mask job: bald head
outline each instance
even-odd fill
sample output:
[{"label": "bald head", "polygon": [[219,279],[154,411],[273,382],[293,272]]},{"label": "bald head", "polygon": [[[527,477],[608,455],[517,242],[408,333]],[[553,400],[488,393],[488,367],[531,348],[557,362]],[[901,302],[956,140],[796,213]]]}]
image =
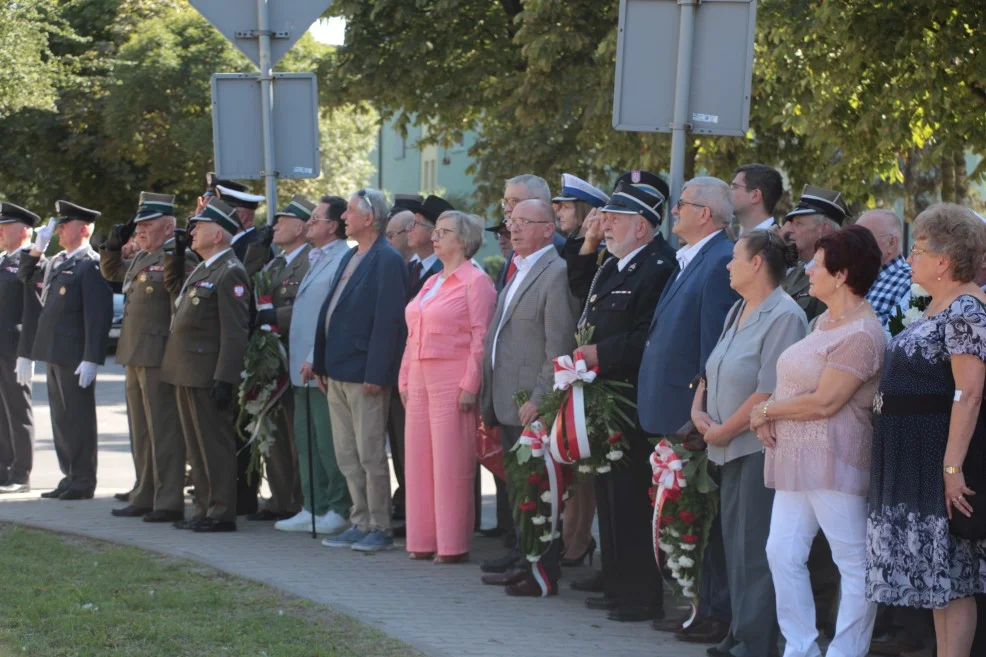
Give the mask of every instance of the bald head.
[{"label": "bald head", "polygon": [[886,264],[902,254],[903,248],[903,222],[894,212],[884,209],[875,209],[863,213],[855,223],[866,228],[873,234],[882,252],[882,264]]}]

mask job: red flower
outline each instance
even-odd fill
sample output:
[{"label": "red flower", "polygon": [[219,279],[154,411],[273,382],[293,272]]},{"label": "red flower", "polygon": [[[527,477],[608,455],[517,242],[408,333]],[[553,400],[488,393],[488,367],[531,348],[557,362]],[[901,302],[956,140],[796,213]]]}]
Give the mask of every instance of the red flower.
[{"label": "red flower", "polygon": [[672,502],[676,502],[680,499],[681,495],[680,489],[666,489],[666,499]]},{"label": "red flower", "polygon": [[697,544],[699,541],[699,537],[695,535],[691,534],[686,534],[681,537],[683,542],[689,544]]},{"label": "red flower", "polygon": [[539,484],[541,480],[538,474],[537,473],[533,473],[529,476],[528,481],[528,483],[532,485],[537,485]]},{"label": "red flower", "polygon": [[520,504],[519,507],[522,511],[528,512],[535,511],[537,507],[536,503],[532,501],[528,501]]},{"label": "red flower", "polygon": [[612,445],[618,443],[623,437],[623,432],[617,432],[608,438],[608,443]]},{"label": "red flower", "polygon": [[681,521],[687,524],[692,524],[696,519],[695,515],[685,509],[679,512],[678,516]]},{"label": "red flower", "polygon": [[550,482],[547,480],[541,480],[540,483],[539,487],[541,491],[546,491],[550,489]]},{"label": "red flower", "polygon": [[660,518],[660,523],[663,527],[664,526],[670,525],[674,521],[674,517],[672,516],[665,516]]}]

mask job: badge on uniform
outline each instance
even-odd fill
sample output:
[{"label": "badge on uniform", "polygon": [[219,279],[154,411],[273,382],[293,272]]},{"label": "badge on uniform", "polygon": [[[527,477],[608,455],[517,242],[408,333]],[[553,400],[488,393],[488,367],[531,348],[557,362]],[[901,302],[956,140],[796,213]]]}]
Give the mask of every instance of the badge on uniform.
[{"label": "badge on uniform", "polygon": [[200,304],[200,299],[197,297],[193,297],[192,300],[192,304],[196,306]]},{"label": "badge on uniform", "polygon": [[245,287],[242,285],[235,285],[233,288],[233,293],[236,298],[243,298],[245,295]]},{"label": "badge on uniform", "polygon": [[212,289],[215,285],[211,282],[207,281],[200,281],[195,284],[195,287],[205,288],[208,289]]},{"label": "badge on uniform", "polygon": [[138,280],[143,283],[147,281],[147,274],[145,273],[141,273]]},{"label": "badge on uniform", "polygon": [[627,268],[628,273],[632,273],[637,267],[637,263],[633,263]]},{"label": "badge on uniform", "polygon": [[163,272],[164,270],[164,266],[162,265],[152,265],[148,267],[147,267],[145,271],[156,272]]},{"label": "badge on uniform", "polygon": [[5,270],[11,273],[12,273],[16,274],[18,271],[18,267],[7,266],[9,267],[5,267]]},{"label": "badge on uniform", "polygon": [[589,298],[589,302],[594,304],[595,303],[597,299],[597,295],[595,294],[594,294]]},{"label": "badge on uniform", "polygon": [[67,290],[68,289],[64,286],[62,286],[59,290],[59,294],[64,296],[66,294]]},{"label": "badge on uniform", "polygon": [[154,290],[153,286],[148,286],[145,288],[145,292],[148,294],[152,294]]}]

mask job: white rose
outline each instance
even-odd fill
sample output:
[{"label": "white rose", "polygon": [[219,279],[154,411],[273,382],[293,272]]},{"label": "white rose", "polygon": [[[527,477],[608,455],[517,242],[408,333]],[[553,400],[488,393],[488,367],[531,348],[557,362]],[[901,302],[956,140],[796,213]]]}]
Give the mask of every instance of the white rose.
[{"label": "white rose", "polygon": [[681,556],[678,560],[678,565],[685,569],[690,568],[695,565],[694,560],[687,556]]},{"label": "white rose", "polygon": [[617,461],[623,458],[624,453],[620,450],[611,450],[607,453],[606,458],[611,461]]},{"label": "white rose", "polygon": [[679,545],[680,549],[681,549],[685,551],[690,551],[694,550],[697,546],[694,544],[689,544],[683,543]]},{"label": "white rose", "polygon": [[668,534],[675,538],[680,537],[680,533],[675,530],[672,528],[668,527],[667,530]]},{"label": "white rose", "polygon": [[670,544],[660,541],[659,541],[658,545],[660,550],[663,552],[670,552],[674,549],[673,548]]},{"label": "white rose", "polygon": [[534,554],[530,554],[526,556],[527,561],[532,562],[530,563],[535,563],[541,559],[540,555]]},{"label": "white rose", "polygon": [[922,286],[916,283],[912,283],[911,288],[911,294],[912,298],[923,297],[929,297],[930,295]]},{"label": "white rose", "polygon": [[539,526],[545,524],[547,518],[544,516],[539,514],[531,518],[532,524]]},{"label": "white rose", "polygon": [[682,578],[678,580],[679,584],[684,587],[690,587],[694,586],[695,582],[694,578],[686,577],[687,578]]},{"label": "white rose", "polygon": [[578,468],[578,472],[583,474],[587,474],[592,472],[592,467],[588,465],[579,465]]},{"label": "white rose", "polygon": [[541,542],[547,543],[551,542],[551,541],[553,537],[551,532],[546,532],[539,537]]},{"label": "white rose", "polygon": [[596,472],[600,474],[604,474],[610,472],[611,470],[611,466],[607,465],[603,465],[596,468]]},{"label": "white rose", "polygon": [[917,308],[911,307],[904,312],[902,320],[903,325],[906,327],[916,320],[922,317],[924,313]]},{"label": "white rose", "polygon": [[695,595],[693,591],[690,587],[683,587],[682,590],[682,595],[686,598],[693,598],[696,596]]},{"label": "white rose", "polygon": [[551,492],[549,491],[543,491],[540,497],[541,501],[545,502],[546,503],[550,503],[551,501]]}]

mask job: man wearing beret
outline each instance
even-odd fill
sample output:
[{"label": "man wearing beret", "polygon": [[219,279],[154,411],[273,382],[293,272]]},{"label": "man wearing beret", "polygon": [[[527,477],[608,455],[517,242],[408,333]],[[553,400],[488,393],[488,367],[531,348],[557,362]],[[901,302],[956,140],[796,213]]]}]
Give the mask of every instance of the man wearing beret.
[{"label": "man wearing beret", "polygon": [[112,318],[112,290],[99,272],[99,257],[89,244],[93,223],[100,213],[60,199],[56,204],[57,217],[38,230],[32,250],[21,257],[19,279],[29,287],[38,271],[39,263],[53,234],[57,234],[63,250],[50,260],[44,270],[41,298],[42,307],[32,352],[33,360],[47,362],[47,382],[55,449],[63,477],[54,490],[44,493],[41,497],[65,500],[91,499],[96,486],[97,436],[95,385],[97,370],[105,361]]},{"label": "man wearing beret", "polygon": [[189,220],[193,249],[204,259],[186,279],[177,298],[162,369],[162,379],[176,386],[179,415],[186,442],[186,448],[196,492],[194,517],[174,524],[178,529],[189,529],[202,533],[236,531],[236,457],[237,441],[233,415],[234,401],[247,345],[249,326],[249,289],[246,272],[231,248],[232,237],[241,228],[233,208],[213,197],[200,213]]},{"label": "man wearing beret", "polygon": [[17,277],[21,257],[30,244],[31,230],[39,220],[38,215],[14,204],[5,202],[0,205],[0,305],[3,311],[0,315],[0,493],[29,492],[33,458],[34,430],[31,386],[34,368],[31,352],[40,308],[40,275],[26,287]]},{"label": "man wearing beret", "polygon": [[[185,453],[184,439],[180,427],[174,386],[161,380],[161,367],[169,334],[174,298],[164,284],[164,266],[165,248],[174,243],[174,195],[141,192],[137,215],[128,223],[115,225],[100,251],[100,270],[107,281],[122,283],[124,298],[124,315],[115,360],[126,368],[125,385],[132,438],[132,448],[137,480],[126,507],[112,510],[116,517],[143,517],[145,522],[175,522],[183,520],[184,506],[183,492]],[[134,233],[140,250],[131,260],[124,260],[120,251]]]},{"label": "man wearing beret", "polygon": [[[577,298],[587,299],[579,323],[594,327],[592,344],[580,348],[588,367],[598,367],[600,378],[627,383],[634,387],[626,393],[630,401],[636,401],[636,385],[646,337],[660,295],[677,269],[675,253],[659,232],[669,191],[666,181],[647,171],[635,171],[622,175],[611,198],[598,215],[587,217],[585,236],[577,254],[566,248],[570,289]],[[595,477],[603,571],[603,596],[585,600],[589,608],[607,610],[609,619],[620,621],[643,621],[663,616],[662,586],[652,547],[649,520],[652,512],[648,494],[652,476],[649,458],[652,448],[638,422],[624,433],[630,444],[627,466]],[[605,237],[607,256],[598,266],[598,248]],[[636,414],[629,408],[625,410],[631,417]]]},{"label": "man wearing beret", "polygon": [[807,264],[813,259],[816,241],[825,235],[839,230],[849,214],[848,208],[840,193],[812,185],[806,185],[797,206],[784,217],[784,224],[790,223],[793,229],[793,239],[797,246],[801,264],[790,273],[784,285],[784,289],[806,313],[809,322],[826,310],[826,306],[821,301],[809,295],[808,290],[810,282],[805,270]]},{"label": "man wearing beret", "polygon": [[[287,348],[295,300],[300,284],[309,268],[308,254],[311,248],[307,241],[307,224],[316,206],[303,195],[295,195],[287,205],[275,215],[275,223],[272,230],[272,242],[280,248],[280,254],[270,260],[261,268],[271,277],[271,308],[258,308],[254,328],[266,325],[277,328],[283,344]],[[266,460],[267,481],[272,495],[262,510],[247,516],[247,520],[264,521],[277,521],[292,518],[301,510],[303,502],[293,428],[294,400],[289,391],[281,397],[281,411],[275,418],[277,435]],[[247,250],[246,261],[261,261],[270,251],[264,239],[251,243]]]}]

